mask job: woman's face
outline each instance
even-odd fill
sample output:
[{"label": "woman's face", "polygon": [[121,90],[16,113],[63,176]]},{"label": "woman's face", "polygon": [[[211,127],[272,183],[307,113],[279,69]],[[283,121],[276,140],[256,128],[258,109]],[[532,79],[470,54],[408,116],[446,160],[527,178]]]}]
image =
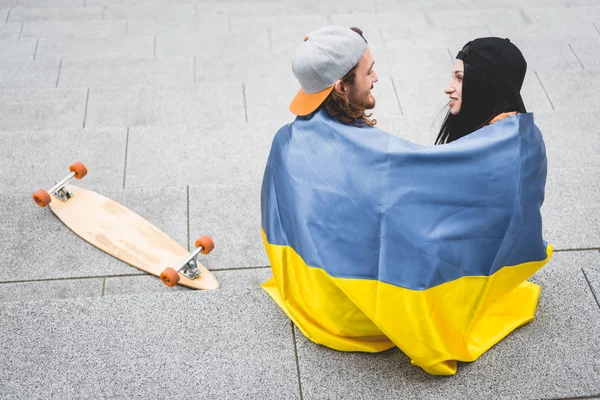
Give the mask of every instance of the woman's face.
[{"label": "woman's face", "polygon": [[444,91],[445,93],[449,95],[450,100],[448,104],[450,108],[450,113],[453,115],[457,115],[460,111],[462,103],[462,88],[464,73],[464,64],[462,60],[456,58],[456,61],[452,71],[452,77],[448,86]]}]

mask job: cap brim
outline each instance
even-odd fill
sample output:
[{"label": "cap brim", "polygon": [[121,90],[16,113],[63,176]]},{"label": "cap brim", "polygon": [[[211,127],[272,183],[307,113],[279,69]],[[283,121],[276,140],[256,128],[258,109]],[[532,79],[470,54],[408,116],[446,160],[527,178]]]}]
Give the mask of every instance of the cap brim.
[{"label": "cap brim", "polygon": [[289,108],[292,113],[299,116],[305,116],[315,111],[323,102],[333,90],[334,86],[332,86],[324,90],[315,93],[309,94],[300,89],[290,104]]}]

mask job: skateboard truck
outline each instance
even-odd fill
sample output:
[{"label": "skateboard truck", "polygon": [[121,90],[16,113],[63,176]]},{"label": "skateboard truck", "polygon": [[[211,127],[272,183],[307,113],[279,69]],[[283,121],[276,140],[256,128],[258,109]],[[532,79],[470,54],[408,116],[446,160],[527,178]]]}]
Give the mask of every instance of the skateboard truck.
[{"label": "skateboard truck", "polygon": [[195,244],[196,248],[177,269],[169,267],[164,270],[160,275],[160,277],[164,284],[170,287],[174,286],[179,282],[180,278],[179,273],[190,279],[195,279],[200,276],[200,271],[197,266],[197,259],[200,253],[207,255],[214,249],[214,242],[210,237],[205,235],[196,240]]},{"label": "skateboard truck", "polygon": [[57,183],[47,191],[43,189],[40,189],[33,194],[33,198],[37,205],[41,207],[45,207],[52,201],[49,192],[62,201],[66,201],[72,197],[72,193],[67,190],[65,186],[72,178],[82,179],[87,173],[87,169],[83,163],[79,162],[76,162],[70,166],[70,174]]}]

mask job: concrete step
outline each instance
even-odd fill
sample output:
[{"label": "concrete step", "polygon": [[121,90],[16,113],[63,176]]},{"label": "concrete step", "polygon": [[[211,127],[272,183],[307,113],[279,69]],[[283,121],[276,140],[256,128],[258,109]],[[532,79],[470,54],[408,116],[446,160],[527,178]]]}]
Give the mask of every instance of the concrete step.
[{"label": "concrete step", "polygon": [[396,349],[376,354],[338,352],[312,343],[297,330],[262,289],[236,289],[201,292],[195,291],[112,296],[108,285],[105,297],[64,299],[39,298],[35,300],[4,302],[0,308],[0,391],[6,398],[112,398],[116,397],[165,398],[297,398],[315,399],[320,398],[495,398],[500,395],[509,398],[543,398],[592,397],[600,392],[598,369],[600,310],[597,300],[600,293],[600,253],[596,251],[557,252],[548,265],[531,279],[543,287],[536,316],[532,322],[514,331],[473,363],[459,363],[458,374],[448,380],[430,376],[412,365],[405,355]]}]

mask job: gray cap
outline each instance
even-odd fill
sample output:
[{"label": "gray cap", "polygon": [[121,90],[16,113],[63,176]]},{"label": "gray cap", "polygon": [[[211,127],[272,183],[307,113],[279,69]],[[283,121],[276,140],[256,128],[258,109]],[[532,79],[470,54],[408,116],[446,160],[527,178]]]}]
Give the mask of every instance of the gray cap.
[{"label": "gray cap", "polygon": [[292,64],[292,69],[302,88],[298,93],[290,105],[290,110],[297,115],[306,115],[316,110],[329,94],[333,88],[334,83],[344,77],[359,61],[367,48],[367,43],[361,35],[349,28],[333,25],[323,27],[308,34],[295,55]]}]

